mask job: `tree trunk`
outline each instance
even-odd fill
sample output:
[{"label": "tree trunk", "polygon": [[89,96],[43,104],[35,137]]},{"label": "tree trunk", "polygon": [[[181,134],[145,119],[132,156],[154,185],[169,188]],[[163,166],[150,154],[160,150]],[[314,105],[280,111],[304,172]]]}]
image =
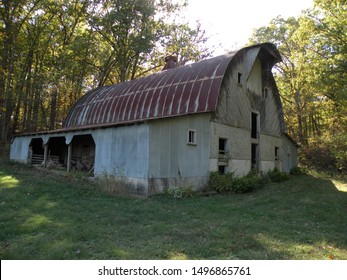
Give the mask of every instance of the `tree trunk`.
[{"label": "tree trunk", "polygon": [[56,116],[57,98],[57,91],[54,87],[52,94],[51,103],[50,121],[49,128],[50,130],[54,130],[55,128]]},{"label": "tree trunk", "polygon": [[306,145],[306,141],[303,132],[303,123],[302,110],[300,104],[301,104],[300,99],[300,91],[298,90],[295,95],[296,112],[297,116],[298,126],[297,135],[298,133],[299,140],[301,144]]}]

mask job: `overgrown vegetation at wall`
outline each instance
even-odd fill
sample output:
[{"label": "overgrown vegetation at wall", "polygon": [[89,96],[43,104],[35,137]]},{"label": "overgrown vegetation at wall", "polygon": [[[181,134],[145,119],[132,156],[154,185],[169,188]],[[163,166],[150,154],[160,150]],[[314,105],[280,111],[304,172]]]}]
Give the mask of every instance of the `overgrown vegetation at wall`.
[{"label": "overgrown vegetation at wall", "polygon": [[244,177],[238,177],[232,172],[224,174],[220,174],[218,171],[210,173],[208,185],[211,189],[215,190],[220,193],[245,193],[253,191],[258,189],[264,186],[270,182],[280,182],[289,179],[289,176],[285,173],[281,172],[277,169],[275,169],[264,175],[257,172],[252,171]]},{"label": "overgrown vegetation at wall", "polygon": [[110,175],[105,172],[103,175],[96,178],[95,183],[98,188],[104,192],[106,192],[110,194],[123,195],[127,194],[128,193],[127,188],[127,186],[129,183],[126,177],[122,176],[121,177],[117,177]]},{"label": "overgrown vegetation at wall", "polygon": [[194,195],[194,190],[193,186],[189,185],[187,186],[181,185],[183,186],[171,187],[165,189],[164,194],[171,197],[179,199],[186,198],[192,198]]},{"label": "overgrown vegetation at wall", "polygon": [[289,179],[289,178],[288,174],[280,171],[276,168],[275,169],[267,173],[266,176],[268,176],[272,182],[281,182]]}]

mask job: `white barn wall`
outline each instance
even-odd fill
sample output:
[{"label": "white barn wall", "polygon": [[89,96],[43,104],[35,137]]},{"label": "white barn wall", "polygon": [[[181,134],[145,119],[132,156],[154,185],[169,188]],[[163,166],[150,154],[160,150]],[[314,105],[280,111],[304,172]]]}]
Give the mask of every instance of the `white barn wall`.
[{"label": "white barn wall", "polygon": [[282,138],[283,143],[282,156],[283,167],[283,171],[289,173],[291,170],[292,169],[297,166],[297,146],[284,135]]},{"label": "white barn wall", "polygon": [[[282,160],[281,153],[281,152],[283,148],[282,142],[282,138],[280,137],[275,136],[271,135],[261,134],[260,137],[260,156],[259,154],[260,160],[260,171],[266,173],[272,170],[276,167],[280,170],[282,169],[281,160]],[[278,160],[275,159],[275,147],[279,147],[279,151]]]},{"label": "white barn wall", "polygon": [[[229,155],[229,163],[225,170],[228,172],[233,172],[238,176],[245,176],[251,169],[251,142],[250,131],[229,126],[224,124],[220,124],[215,122],[211,122],[211,144],[210,171],[218,171],[218,162],[219,138],[227,139],[227,146],[226,148]],[[283,149],[282,142],[282,137],[279,137],[270,135],[260,134],[259,145],[259,171],[266,173],[276,167],[279,169],[283,168],[281,162],[282,158],[281,154]],[[279,159],[278,164],[275,160],[275,147],[279,147]]]},{"label": "white barn wall", "polygon": [[246,130],[215,122],[211,122],[211,144],[210,148],[211,152],[210,161],[210,167],[211,171],[217,171],[218,169],[219,140],[219,138],[227,139],[227,144],[226,150],[229,156],[229,164],[226,168],[226,172],[234,172],[236,175],[241,176],[246,175],[250,171],[251,165],[251,157],[249,144],[250,142],[250,132]]},{"label": "white barn wall", "polygon": [[127,178],[131,192],[134,192],[138,194],[147,195],[148,180],[149,144],[149,126],[146,124],[140,124],[138,125],[126,126],[95,130],[93,136],[96,146],[94,173],[97,176],[110,175],[121,178]]},{"label": "white barn wall", "polygon": [[254,93],[260,96],[262,95],[262,82],[261,67],[261,63],[259,59],[256,59],[254,62],[252,69],[247,80],[247,88],[249,91]]},{"label": "white barn wall", "polygon": [[[154,193],[163,190],[164,186],[194,185],[198,188],[202,187],[206,182],[209,172],[210,142],[210,114],[200,114],[194,115],[171,118],[154,121],[150,122],[150,148],[149,152],[151,156],[149,166],[149,176],[150,192]],[[187,135],[189,129],[196,131],[196,145],[191,145],[187,144]]]},{"label": "white barn wall", "polygon": [[245,176],[250,172],[251,168],[251,163],[250,159],[248,160],[231,159],[229,164],[230,164],[229,170],[235,174],[235,175],[240,177]]},{"label": "white barn wall", "polygon": [[11,160],[27,164],[28,163],[28,159],[29,145],[31,141],[32,137],[28,136],[24,137],[15,137],[11,145],[10,152],[10,158]]},{"label": "white barn wall", "polygon": [[[257,52],[254,50],[236,58],[234,62],[225,75],[219,98],[217,111],[214,119],[215,123],[213,127],[216,135],[211,143],[211,170],[218,170],[218,138],[220,137],[228,139],[229,158],[229,164],[226,168],[226,172],[233,172],[237,175],[242,176],[247,174],[251,169],[251,143],[258,144],[259,156],[258,166],[259,170],[265,173],[275,168],[282,169],[282,156],[279,160],[275,160],[275,147],[279,147],[281,155],[283,150],[280,121],[280,109],[276,101],[273,84],[262,80],[263,72],[260,59],[256,58]],[[251,112],[259,113],[259,139],[251,139]],[[264,95],[263,90],[266,85],[268,91],[267,96]],[[241,82],[238,84],[238,73],[241,73]]]}]

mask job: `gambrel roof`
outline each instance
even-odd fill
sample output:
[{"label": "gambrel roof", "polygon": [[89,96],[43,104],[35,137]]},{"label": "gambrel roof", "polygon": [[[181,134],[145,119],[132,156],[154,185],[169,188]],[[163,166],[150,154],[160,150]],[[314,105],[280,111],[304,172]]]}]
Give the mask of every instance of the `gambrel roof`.
[{"label": "gambrel roof", "polygon": [[241,50],[177,68],[167,70],[138,79],[114,85],[101,87],[93,90],[84,95],[71,109],[64,123],[64,128],[68,129],[98,126],[113,125],[117,125],[140,122],[150,120],[206,112],[214,112],[217,108],[218,99],[223,79],[228,67],[233,59],[240,51],[251,50],[255,60],[261,49],[265,49],[274,64],[282,59],[275,46],[269,43],[265,43],[241,49]]}]

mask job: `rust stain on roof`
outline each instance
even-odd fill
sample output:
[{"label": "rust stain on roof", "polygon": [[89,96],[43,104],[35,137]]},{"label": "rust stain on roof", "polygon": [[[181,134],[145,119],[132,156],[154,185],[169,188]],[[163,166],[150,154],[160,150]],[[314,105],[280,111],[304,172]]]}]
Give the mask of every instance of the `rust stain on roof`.
[{"label": "rust stain on roof", "polygon": [[173,69],[166,70],[146,77],[110,86],[100,87],[89,92],[80,99],[73,107],[70,111],[64,123],[64,127],[67,128],[106,124],[117,124],[139,122],[154,119],[206,112],[211,112],[216,110],[219,92],[225,72],[235,53],[231,53]]}]

